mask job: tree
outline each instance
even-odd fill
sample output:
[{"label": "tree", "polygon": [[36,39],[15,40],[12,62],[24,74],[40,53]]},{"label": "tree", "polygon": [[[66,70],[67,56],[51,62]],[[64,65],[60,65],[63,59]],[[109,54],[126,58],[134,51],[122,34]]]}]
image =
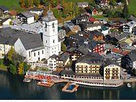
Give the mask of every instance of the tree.
[{"label": "tree", "polygon": [[128,7],[126,3],[125,4],[123,10],[123,17],[127,19],[129,16]]},{"label": "tree", "polygon": [[29,0],[29,3],[30,7],[33,7],[34,3],[33,0]]},{"label": "tree", "polygon": [[38,7],[40,4],[40,0],[34,0],[34,5]]},{"label": "tree", "polygon": [[15,52],[15,51],[12,46],[7,55],[8,60],[11,61],[12,61],[12,57]]},{"label": "tree", "polygon": [[25,7],[25,0],[20,0],[19,2],[21,6],[21,7]]},{"label": "tree", "polygon": [[30,65],[28,65],[25,61],[24,64],[24,73],[25,73],[30,69]]},{"label": "tree", "polygon": [[66,45],[62,42],[61,44],[61,48],[64,53],[67,49]]},{"label": "tree", "polygon": [[18,74],[20,75],[24,74],[24,63],[23,62],[19,64],[18,69]]},{"label": "tree", "polygon": [[16,66],[12,64],[10,64],[9,69],[10,73],[15,74],[17,74]]},{"label": "tree", "polygon": [[29,0],[25,0],[24,4],[25,2],[25,7],[29,8],[28,7],[30,6],[29,3],[30,5]]},{"label": "tree", "polygon": [[110,0],[110,3],[109,4],[113,6],[115,6],[117,2],[116,0]]}]

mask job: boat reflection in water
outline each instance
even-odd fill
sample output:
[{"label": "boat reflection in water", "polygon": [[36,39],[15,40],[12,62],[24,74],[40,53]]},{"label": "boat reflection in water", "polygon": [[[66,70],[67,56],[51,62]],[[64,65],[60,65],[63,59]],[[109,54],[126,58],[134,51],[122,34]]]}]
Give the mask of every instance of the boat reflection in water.
[{"label": "boat reflection in water", "polygon": [[52,88],[38,86],[37,83],[37,81],[33,81],[33,79],[31,83],[24,83],[23,80],[23,75],[22,77],[18,76],[14,76],[6,72],[4,72],[0,71],[0,99],[40,99],[57,99],[55,100],[62,99],[98,99],[136,99],[136,88],[135,84],[133,84],[134,88],[129,88],[125,85],[119,88],[111,88],[93,87],[79,87],[77,91],[73,93],[68,93],[62,92],[62,89],[66,83],[56,84],[51,87]]}]

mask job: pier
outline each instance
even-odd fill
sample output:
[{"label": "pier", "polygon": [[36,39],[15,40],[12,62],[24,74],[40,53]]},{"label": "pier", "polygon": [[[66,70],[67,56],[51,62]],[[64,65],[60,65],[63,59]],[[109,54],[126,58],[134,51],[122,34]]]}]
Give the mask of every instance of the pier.
[{"label": "pier", "polygon": [[78,90],[76,89],[80,86],[76,84],[72,84],[72,82],[68,82],[64,87],[62,90],[63,92],[67,92],[72,93]]}]

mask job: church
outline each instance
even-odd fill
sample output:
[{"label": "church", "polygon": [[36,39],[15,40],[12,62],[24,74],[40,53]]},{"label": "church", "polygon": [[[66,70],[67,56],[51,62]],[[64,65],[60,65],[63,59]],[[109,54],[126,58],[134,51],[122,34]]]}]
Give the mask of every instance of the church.
[{"label": "church", "polygon": [[[42,23],[43,25],[41,29],[40,34],[34,34],[27,32],[15,29],[13,29],[9,27],[5,28],[1,28],[0,31],[0,58],[3,58],[4,56],[10,49],[12,47],[14,48],[16,52],[25,57],[27,62],[35,62],[40,61],[44,59],[48,59],[50,56],[55,55],[59,55],[59,54],[61,50],[61,42],[59,41],[58,32],[58,21],[53,14],[53,13],[50,9],[47,13],[47,14],[44,18],[43,16]],[[5,47],[9,46],[8,47],[8,48]]]}]

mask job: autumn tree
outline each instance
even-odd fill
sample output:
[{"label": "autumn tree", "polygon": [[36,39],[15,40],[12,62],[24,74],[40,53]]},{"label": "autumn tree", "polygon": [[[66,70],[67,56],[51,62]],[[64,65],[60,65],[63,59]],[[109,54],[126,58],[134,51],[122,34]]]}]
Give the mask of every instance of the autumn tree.
[{"label": "autumn tree", "polygon": [[23,62],[19,64],[18,69],[18,74],[20,75],[24,74],[24,63]]},{"label": "autumn tree", "polygon": [[19,2],[21,7],[25,7],[25,0],[20,0]]}]

